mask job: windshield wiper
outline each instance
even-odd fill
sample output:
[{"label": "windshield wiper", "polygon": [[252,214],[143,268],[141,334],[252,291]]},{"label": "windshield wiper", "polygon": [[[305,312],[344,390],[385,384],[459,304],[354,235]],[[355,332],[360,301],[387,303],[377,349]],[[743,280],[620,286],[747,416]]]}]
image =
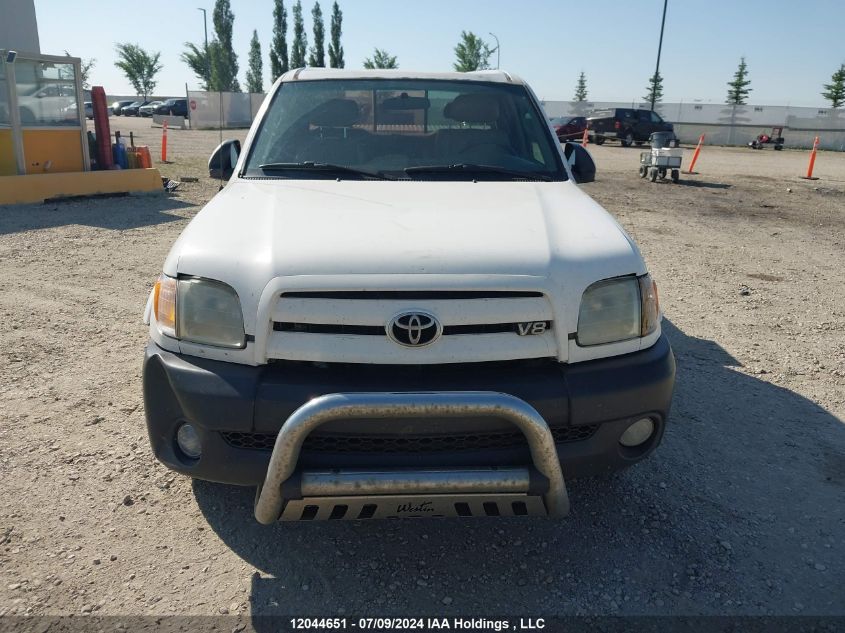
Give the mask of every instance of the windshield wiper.
[{"label": "windshield wiper", "polygon": [[444,165],[417,166],[405,168],[404,172],[410,176],[414,174],[439,173],[461,172],[466,173],[489,173],[510,176],[515,178],[530,179],[534,179],[544,181],[550,181],[553,179],[546,175],[535,172],[526,172],[490,165],[463,163]]},{"label": "windshield wiper", "polygon": [[302,162],[285,162],[267,163],[259,165],[260,169],[268,171],[309,171],[330,172],[340,174],[358,175],[359,176],[383,180],[397,180],[393,177],[380,172],[373,172],[346,166],[328,163],[309,161]]}]

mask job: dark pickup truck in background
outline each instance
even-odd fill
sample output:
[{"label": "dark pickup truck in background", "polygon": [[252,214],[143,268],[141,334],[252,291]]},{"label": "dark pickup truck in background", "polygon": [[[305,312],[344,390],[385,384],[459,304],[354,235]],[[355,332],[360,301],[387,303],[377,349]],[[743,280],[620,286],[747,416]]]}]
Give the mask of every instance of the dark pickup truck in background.
[{"label": "dark pickup truck in background", "polygon": [[664,121],[656,112],[643,109],[621,108],[611,108],[592,112],[587,118],[587,127],[589,131],[589,141],[599,145],[609,138],[619,140],[624,148],[633,144],[640,145],[647,141],[652,132],[673,131],[673,124]]},{"label": "dark pickup truck in background", "polygon": [[177,116],[182,116],[187,118],[188,114],[187,98],[171,98],[156,106],[153,110],[154,115],[155,114]]}]

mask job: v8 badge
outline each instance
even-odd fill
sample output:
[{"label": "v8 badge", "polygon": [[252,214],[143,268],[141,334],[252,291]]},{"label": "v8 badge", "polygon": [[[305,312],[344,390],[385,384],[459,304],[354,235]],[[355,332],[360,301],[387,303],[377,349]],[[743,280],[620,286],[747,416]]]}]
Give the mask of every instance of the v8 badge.
[{"label": "v8 badge", "polygon": [[517,323],[517,333],[519,336],[536,335],[542,334],[549,328],[549,322],[545,321],[531,321],[527,322]]}]

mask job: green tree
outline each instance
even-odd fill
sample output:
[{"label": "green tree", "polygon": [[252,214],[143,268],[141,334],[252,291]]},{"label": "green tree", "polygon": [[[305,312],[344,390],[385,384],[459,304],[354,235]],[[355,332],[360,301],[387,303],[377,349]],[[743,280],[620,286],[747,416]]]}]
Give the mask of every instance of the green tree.
[{"label": "green tree", "polygon": [[210,78],[211,90],[218,91],[225,91],[240,92],[240,85],[237,78],[238,70],[237,56],[232,47],[232,35],[234,19],[234,15],[231,9],[229,0],[216,0],[213,15],[213,21],[216,37],[214,41],[210,44],[211,74]]},{"label": "green tree", "polygon": [[288,48],[286,39],[287,27],[287,12],[284,6],[284,0],[275,0],[273,14],[274,20],[272,45],[270,50],[271,72],[273,82],[280,76],[289,70]]},{"label": "green tree", "polygon": [[746,100],[752,89],[748,87],[751,82],[747,77],[748,73],[745,57],[741,57],[740,63],[732,81],[728,82],[729,90],[727,95],[726,104],[731,105],[746,105]]},{"label": "green tree", "polygon": [[[81,59],[80,68],[80,77],[83,88],[87,90],[90,89],[90,74],[93,68],[96,64],[96,58],[91,58],[89,59]],[[66,56],[70,57],[72,56],[66,49],[65,52]]]},{"label": "green tree", "polygon": [[461,36],[461,40],[454,49],[457,60],[454,64],[454,70],[461,72],[468,72],[479,70],[489,69],[489,57],[495,49],[491,49],[488,44],[471,32],[462,31]]},{"label": "green tree", "polygon": [[293,39],[290,56],[290,67],[294,69],[304,67],[306,63],[307,40],[302,13],[301,1],[297,0],[293,7]]},{"label": "green tree", "polygon": [[572,101],[579,102],[583,102],[587,101],[588,94],[585,73],[581,71],[578,79],[576,85],[575,93]]},{"label": "green tree", "polygon": [[210,83],[211,67],[209,51],[204,45],[201,47],[189,42],[184,42],[185,50],[181,55],[181,60],[188,65],[200,81],[200,88],[205,91],[210,90]]},{"label": "green tree", "polygon": [[394,69],[398,68],[397,60],[396,56],[392,56],[386,51],[375,47],[373,57],[364,59],[363,66],[366,69]]},{"label": "green tree", "polygon": [[331,19],[331,40],[328,47],[329,62],[331,67],[336,68],[345,68],[344,51],[340,41],[342,33],[342,13],[338,5],[337,1],[334,1]]},{"label": "green tree", "polygon": [[116,67],[122,70],[127,79],[137,94],[143,96],[144,101],[149,94],[153,92],[157,83],[155,77],[162,68],[160,61],[160,52],[148,52],[135,43],[115,44],[118,59],[115,63]]},{"label": "green tree", "polygon": [[845,102],[845,64],[842,64],[838,70],[832,75],[830,84],[824,84],[825,91],[821,95],[831,103],[831,107],[835,109],[841,107]]},{"label": "green tree", "polygon": [[324,42],[325,38],[323,18],[319,2],[315,2],[312,12],[312,21],[314,42],[309,55],[308,65],[314,67],[325,67],[325,51]]},{"label": "green tree", "polygon": [[663,96],[663,89],[662,85],[663,79],[658,70],[650,79],[647,85],[647,93],[643,98],[653,109],[653,105],[660,102]]},{"label": "green tree", "polygon": [[250,48],[248,58],[248,67],[246,75],[247,91],[251,93],[259,93],[263,92],[263,65],[261,53],[261,46],[255,29],[250,44]]}]

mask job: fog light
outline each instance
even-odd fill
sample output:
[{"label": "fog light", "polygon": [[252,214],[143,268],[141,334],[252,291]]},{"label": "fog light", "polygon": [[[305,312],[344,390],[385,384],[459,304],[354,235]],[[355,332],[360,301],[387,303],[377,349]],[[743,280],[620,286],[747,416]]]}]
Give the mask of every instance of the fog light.
[{"label": "fog light", "polygon": [[654,431],[654,421],[650,418],[642,418],[630,425],[622,435],[619,441],[623,446],[630,447],[635,447],[640,445],[647,441],[652,435]]},{"label": "fog light", "polygon": [[190,423],[184,423],[178,428],[177,435],[177,443],[181,451],[188,457],[194,459],[199,458],[202,451],[200,438],[195,428]]}]

